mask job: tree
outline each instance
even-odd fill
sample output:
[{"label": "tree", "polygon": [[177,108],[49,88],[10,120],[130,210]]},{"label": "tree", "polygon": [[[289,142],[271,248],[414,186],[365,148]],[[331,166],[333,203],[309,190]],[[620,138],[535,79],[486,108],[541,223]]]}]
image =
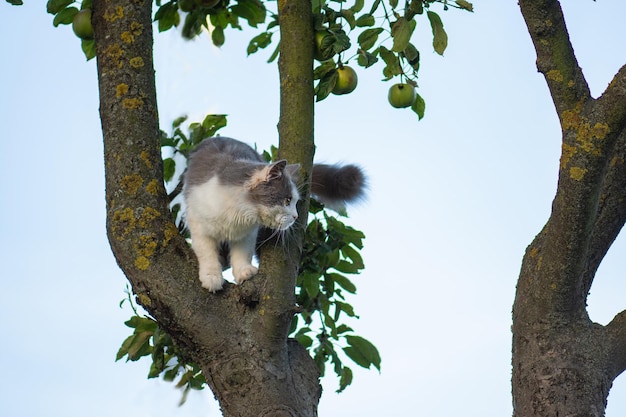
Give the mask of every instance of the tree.
[{"label": "tree", "polygon": [[[586,316],[584,302],[596,268],[623,224],[620,200],[623,189],[622,163],[623,157],[623,124],[624,68],[617,74],[614,81],[599,100],[591,99],[571,49],[557,2],[521,2],[522,7],[537,49],[539,69],[544,73],[554,98],[564,132],[561,177],[552,215],[546,226],[528,249],[522,269],[514,313],[514,389],[516,414],[562,413],[570,415],[597,415],[605,404],[610,382],[623,370],[624,328],[622,314],[604,328],[590,322]],[[152,200],[148,200],[130,215],[124,201],[109,199],[110,212],[117,215],[117,232],[122,233],[121,246],[137,227],[163,221],[151,208]],[[148,277],[137,271],[140,301],[167,318],[170,306],[153,301]],[[109,156],[126,160],[124,166],[138,167],[159,162],[146,153],[142,142],[133,155],[120,155],[109,149]],[[173,250],[185,255],[184,244],[172,250],[173,232],[160,238],[158,258],[167,257]],[[118,183],[132,191],[134,184],[140,184],[135,190],[145,194],[149,187],[139,173],[139,179],[120,175]],[[140,234],[135,247],[127,246],[130,253],[147,250],[143,245],[155,238],[147,234]],[[143,108],[145,102],[139,89],[139,101],[126,101],[126,110]],[[169,322],[175,335],[191,345],[180,328]],[[191,282],[177,282],[173,280],[164,287],[193,286]],[[241,289],[229,289],[227,296],[236,301]],[[147,264],[141,257],[129,259],[138,268]],[[174,275],[181,263],[168,265],[169,275]],[[195,316],[196,312],[188,310],[176,314]],[[200,303],[198,307],[211,311],[209,306]]]},{"label": "tree", "polygon": [[519,4],[537,53],[537,68],[544,75],[560,120],[562,132],[562,147],[558,186],[549,220],[527,249],[522,264],[513,311],[513,391],[515,416],[603,416],[608,394],[614,380],[626,367],[626,311],[619,314],[606,327],[593,323],[587,314],[586,301],[598,266],[626,221],[626,164],[626,65],[620,69],[599,99],[592,98],[587,83],[574,55],[559,2],[555,0],[521,0]]}]

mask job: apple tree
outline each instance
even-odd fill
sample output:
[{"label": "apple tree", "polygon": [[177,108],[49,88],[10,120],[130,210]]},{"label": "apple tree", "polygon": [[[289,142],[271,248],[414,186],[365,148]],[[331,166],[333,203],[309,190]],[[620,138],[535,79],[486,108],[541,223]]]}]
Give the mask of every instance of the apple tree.
[{"label": "apple tree", "polygon": [[347,275],[358,273],[364,266],[359,252],[364,236],[311,199],[304,188],[298,225],[282,245],[266,244],[259,249],[260,274],[240,286],[228,285],[216,295],[202,289],[197,278],[197,261],[178,223],[176,194],[180,191],[174,169],[203,138],[213,135],[227,122],[220,114],[184,126],[184,118],[173,121],[171,131],[164,134],[159,125],[152,54],[153,21],[160,32],[179,26],[182,36],[191,38],[208,29],[214,45],[224,45],[229,29],[241,29],[241,21],[252,27],[266,26],[249,41],[248,54],[273,45],[269,62],[277,60],[281,82],[278,148],[266,153],[268,158],[282,158],[301,165],[305,185],[310,176],[314,150],[313,129],[314,103],[333,94],[348,94],[357,87],[356,65],[367,69],[380,61],[386,80],[398,79],[412,94],[396,107],[411,107],[421,119],[424,114],[424,100],[415,92],[420,56],[411,39],[418,17],[428,21],[432,28],[434,50],[441,55],[447,46],[447,36],[435,7],[472,10],[471,4],[463,0],[413,0],[400,5],[396,0],[374,0],[366,9],[364,0],[356,0],[350,7],[342,2],[279,0],[273,11],[261,0],[157,0],[155,9],[151,0],[49,0],[46,5],[55,26],[71,25],[87,59],[97,58],[101,122],[104,140],[107,222],[108,239],[117,261],[130,282],[129,301],[141,305],[150,316],[138,312],[126,323],[133,331],[118,351],[118,359],[152,358],[149,377],[161,376],[187,389],[210,386],[226,416],[315,416],[321,392],[319,378],[330,362],[343,390],[352,382],[352,372],[347,363],[380,369],[381,358],[375,346],[340,320],[356,315],[345,297],[357,289]]}]

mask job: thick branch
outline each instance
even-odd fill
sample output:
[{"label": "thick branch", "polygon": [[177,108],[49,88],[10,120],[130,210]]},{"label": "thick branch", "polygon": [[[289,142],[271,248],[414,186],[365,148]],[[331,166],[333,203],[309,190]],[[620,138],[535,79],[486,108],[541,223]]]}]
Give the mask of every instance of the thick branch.
[{"label": "thick branch", "polygon": [[626,222],[626,128],[622,128],[622,132],[615,146],[613,154],[609,161],[603,184],[595,222],[589,245],[589,249],[583,279],[583,291],[586,295],[591,287],[596,272],[601,262]]},{"label": "thick branch", "polygon": [[557,0],[520,0],[519,4],[535,48],[537,55],[537,66],[539,71],[544,74],[559,117],[563,111],[574,108],[576,104],[587,99],[590,95],[589,88],[575,57],[573,48],[570,42],[561,7]]},{"label": "thick branch", "polygon": [[[527,279],[537,288],[532,292],[542,298],[534,301],[544,306],[535,311],[539,314],[545,314],[547,309],[559,315],[563,314],[573,319],[586,315],[585,311],[587,291],[583,290],[591,283],[590,266],[597,264],[614,238],[615,232],[606,232],[603,225],[611,224],[614,230],[615,217],[620,211],[603,210],[603,207],[615,207],[613,199],[605,200],[609,194],[617,196],[622,174],[616,164],[612,176],[607,177],[607,172],[613,172],[607,167],[619,159],[614,159],[617,139],[623,129],[624,111],[624,69],[620,71],[603,96],[597,101],[590,97],[588,87],[576,60],[558,1],[554,0],[520,0],[520,6],[537,52],[537,65],[545,77],[560,118],[563,135],[558,188],[553,204],[551,216],[542,234],[542,242],[534,241],[531,253],[537,255],[540,262],[532,277],[520,277],[520,281]],[[594,251],[598,259],[590,263],[586,262],[589,254]]]},{"label": "thick branch", "polygon": [[[298,257],[283,262],[262,268],[263,274],[239,286],[227,285],[223,291],[214,295],[201,288],[198,278],[197,260],[171,219],[163,178],[152,54],[152,13],[150,0],[111,0],[94,2],[93,19],[97,51],[101,117],[104,140],[108,238],[118,263],[132,284],[137,299],[195,362],[202,367],[203,374],[219,401],[225,416],[278,416],[283,415],[314,416],[320,393],[317,370],[311,358],[285,339],[294,307],[293,285]],[[289,276],[290,297],[278,292],[284,276]],[[292,267],[285,272],[285,262]]]},{"label": "thick branch", "polygon": [[[313,68],[313,27],[312,6],[310,0],[280,0],[278,5],[281,39],[281,48],[279,60],[280,92],[280,119],[278,124],[279,138],[279,157],[301,165],[301,183],[307,184],[310,176],[314,151],[313,132],[314,113]],[[295,281],[298,271],[303,237],[307,222],[308,206],[308,186],[300,186],[301,199],[298,205],[299,219],[286,236],[285,245],[266,245],[261,251],[261,269],[275,270],[280,278],[267,283],[269,292],[275,295],[273,299],[273,308],[277,311],[291,311],[295,305]]]},{"label": "thick branch", "polygon": [[611,342],[610,359],[613,366],[612,373],[613,371],[613,378],[617,377],[620,374],[626,369],[626,311],[622,311],[606,326],[606,330],[608,331]]}]

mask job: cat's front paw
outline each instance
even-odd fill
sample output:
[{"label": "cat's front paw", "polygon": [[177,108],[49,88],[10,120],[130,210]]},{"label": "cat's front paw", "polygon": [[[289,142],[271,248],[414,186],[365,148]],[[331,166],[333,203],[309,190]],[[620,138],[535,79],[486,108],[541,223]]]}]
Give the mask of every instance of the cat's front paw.
[{"label": "cat's front paw", "polygon": [[238,268],[234,268],[233,273],[236,283],[240,284],[252,277],[258,273],[258,269],[252,265],[247,265]]},{"label": "cat's front paw", "polygon": [[221,274],[200,274],[199,278],[201,282],[202,287],[205,288],[214,293],[218,291],[222,290],[223,284],[223,278]]}]

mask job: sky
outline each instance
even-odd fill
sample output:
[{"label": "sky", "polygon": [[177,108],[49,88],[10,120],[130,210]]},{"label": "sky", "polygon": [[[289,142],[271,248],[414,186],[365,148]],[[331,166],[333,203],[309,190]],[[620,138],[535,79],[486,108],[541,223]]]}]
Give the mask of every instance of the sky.
[{"label": "sky", "polygon": [[[535,54],[516,1],[476,0],[474,14],[452,10],[440,13],[450,41],[443,58],[432,51],[430,29],[425,20],[419,23],[413,39],[421,53],[419,92],[426,101],[426,117],[420,122],[412,111],[392,109],[385,100],[390,83],[382,82],[381,65],[359,72],[359,87],[350,95],[332,96],[316,106],[316,159],[321,162],[355,162],[367,171],[370,188],[367,202],[351,209],[349,224],[365,232],[365,271],[353,280],[359,292],[349,300],[361,318],[350,323],[357,333],[372,341],[382,354],[382,371],[355,369],[354,384],[338,395],[335,377],[324,378],[319,416],[511,416],[511,311],[520,262],[525,249],[547,220],[556,185],[560,144],[560,127],[545,83],[535,66]],[[146,379],[149,362],[114,362],[116,351],[131,331],[122,324],[133,312],[119,306],[127,283],[110,252],[105,233],[104,174],[95,60],[86,63],[79,42],[68,27],[54,28],[43,1],[30,1],[18,8],[0,2],[0,178],[2,202],[0,206],[0,356],[4,375],[0,387],[3,417],[137,416],[220,416],[219,409],[208,390],[192,393],[184,406],[178,407],[180,392],[167,382]],[[278,76],[275,64],[266,64],[270,50],[246,58],[245,47],[256,31],[226,32],[226,45],[217,50],[205,36],[188,43],[175,32],[155,35],[155,65],[161,125],[167,131],[173,119],[185,113],[198,122],[207,113],[228,113],[228,126],[220,132],[266,149],[277,142]],[[626,62],[625,3],[613,0],[562,1],[574,49],[595,97],[601,94],[617,70]],[[600,267],[588,301],[591,318],[604,325],[625,307],[626,241],[620,235]],[[607,417],[626,415],[626,376],[618,378],[609,396]]]}]

